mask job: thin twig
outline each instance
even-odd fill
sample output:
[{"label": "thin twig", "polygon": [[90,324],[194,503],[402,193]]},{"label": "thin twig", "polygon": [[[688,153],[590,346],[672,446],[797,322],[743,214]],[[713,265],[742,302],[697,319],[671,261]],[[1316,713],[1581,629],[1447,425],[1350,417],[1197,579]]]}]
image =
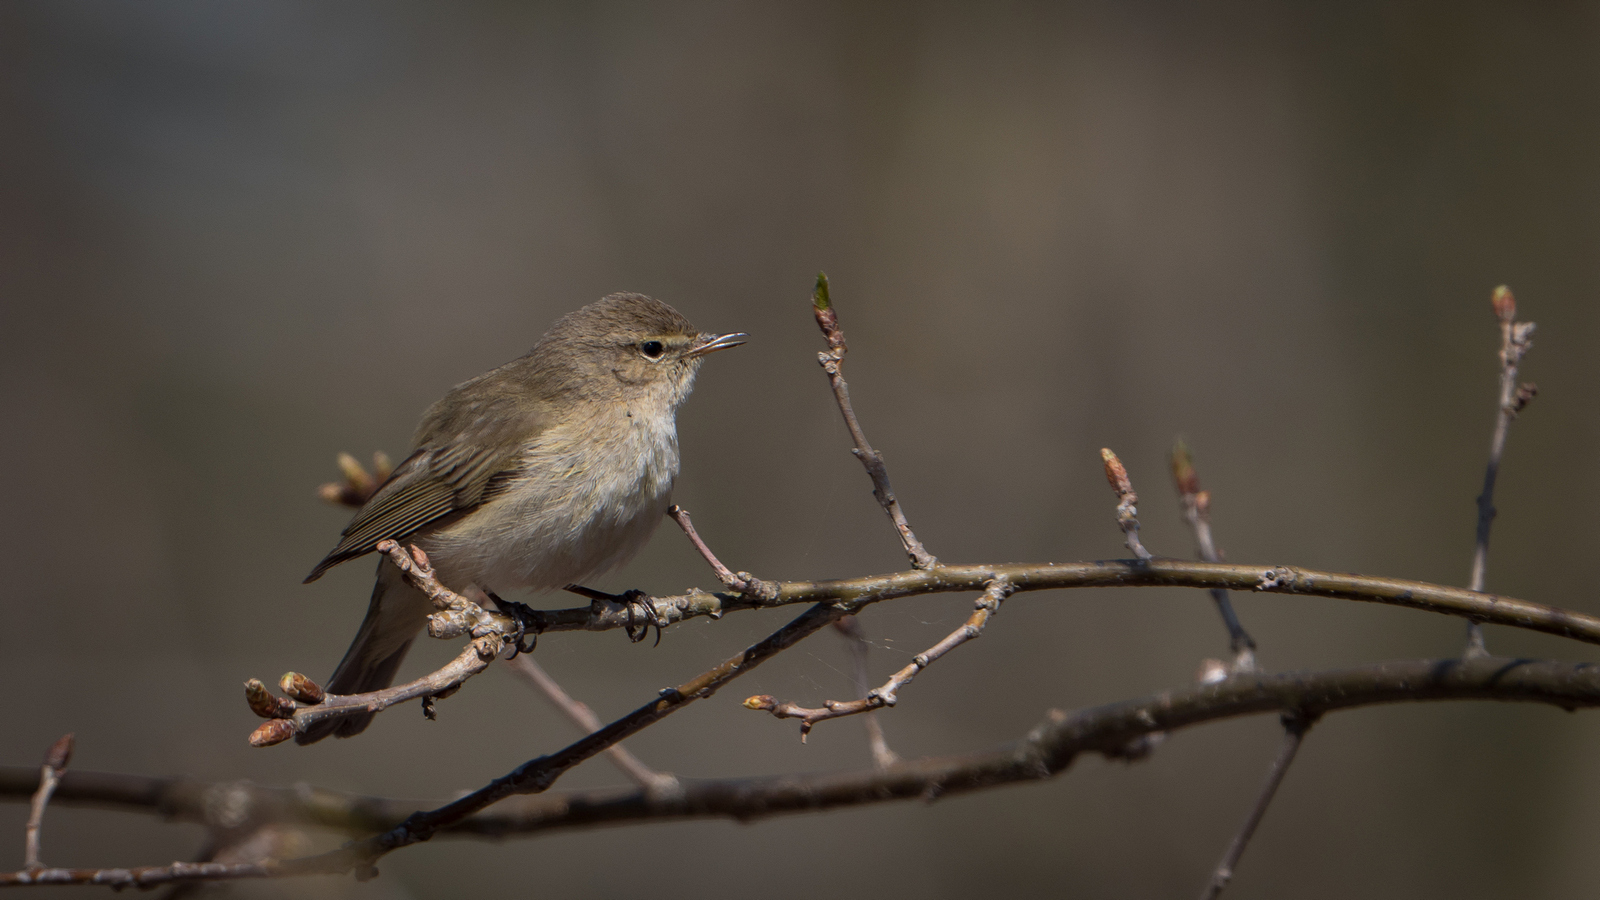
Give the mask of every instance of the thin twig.
[{"label": "thin twig", "polygon": [[328,694],[310,678],[289,672],[280,682],[288,698],[274,696],[258,678],[245,681],[246,701],[258,716],[269,719],[250,734],[249,741],[253,747],[273,746],[307,730],[314,723],[360,711],[375,713],[412,699],[423,698],[425,714],[432,718],[432,700],[450,695],[467,680],[484,670],[519,633],[516,621],[507,615],[489,612],[439,583],[425,553],[419,547],[402,548],[395,540],[382,541],[377,548],[402,570],[408,583],[427,594],[436,609],[428,618],[428,634],[439,639],[467,636],[474,638],[451,663],[414,681],[371,692],[349,695]]},{"label": "thin twig", "polygon": [[[588,706],[572,697],[528,654],[520,654],[507,662],[508,666],[535,686],[565,715],[588,734],[601,729],[601,723]],[[648,788],[668,788],[677,781],[673,775],[655,772],[619,743],[610,747],[606,751],[618,769],[641,786]]]},{"label": "thin twig", "polygon": [[[843,636],[847,650],[852,660],[852,676],[858,695],[863,698],[869,695],[870,679],[867,660],[869,646],[865,633],[856,616],[846,616],[835,623],[834,627]],[[880,769],[896,763],[900,759],[888,745],[882,726],[874,710],[864,713],[861,720],[866,731],[873,760]]]},{"label": "thin twig", "polygon": [[[1201,489],[1187,446],[1180,440],[1172,451],[1171,462],[1174,480],[1178,491],[1183,518],[1190,526],[1195,535],[1198,556],[1206,562],[1221,562],[1221,555],[1214,543],[1209,520],[1209,492]],[[1255,642],[1243,627],[1234,610],[1226,589],[1212,588],[1210,594],[1229,632],[1234,671],[1250,671],[1256,667]]]},{"label": "thin twig", "polygon": [[532,759],[480,789],[433,810],[413,814],[397,826],[381,834],[351,843],[336,851],[291,862],[321,872],[354,871],[359,879],[376,875],[375,863],[389,852],[425,840],[508,796],[544,792],[566,771],[700,698],[709,697],[719,688],[847,613],[839,604],[817,604],[762,641],[678,687],[663,690],[658,698],[553,754]]},{"label": "thin twig", "polygon": [[[1501,344],[1499,352],[1501,371],[1496,418],[1482,490],[1476,501],[1478,509],[1475,546],[1469,583],[1470,590],[1480,591],[1484,588],[1490,531],[1496,514],[1493,498],[1497,478],[1511,422],[1537,393],[1537,387],[1530,383],[1518,386],[1516,380],[1520,362],[1532,345],[1531,337],[1536,327],[1534,322],[1516,322],[1516,300],[1508,287],[1501,285],[1492,294],[1492,307],[1500,324]],[[1470,656],[1487,654],[1480,622],[1469,619],[1466,654]]]},{"label": "thin twig", "polygon": [[[678,792],[616,789],[522,798],[437,831],[440,836],[510,836],[632,822],[728,817],[743,822],[777,814],[819,811],[905,799],[935,800],[946,795],[1047,778],[1064,771],[1083,752],[1121,759],[1145,736],[1239,716],[1297,709],[1309,717],[1373,704],[1461,700],[1487,700],[1543,703],[1569,709],[1600,707],[1600,668],[1586,663],[1482,658],[1402,661],[1324,672],[1270,674],[1244,673],[1217,684],[1194,686],[1069,714],[1054,711],[1025,737],[987,750],[902,761],[890,767],[702,781],[684,779]],[[185,821],[208,822],[209,799],[219,788],[253,798],[243,806],[259,821],[286,821],[356,832],[393,828],[414,817],[414,804],[306,788],[266,788],[246,783],[218,785],[76,771],[63,780],[56,801],[159,813]],[[0,874],[0,885],[66,883],[132,886],[179,881],[339,873],[351,868],[351,857],[336,853],[249,866],[199,866],[192,864],[132,869],[58,869]],[[0,794],[20,800],[31,792],[35,773],[23,767],[0,767]]]},{"label": "thin twig", "polygon": [[800,720],[802,742],[817,722],[869,712],[881,708],[894,706],[898,701],[898,690],[911,682],[918,674],[951,650],[981,635],[988,622],[1014,589],[1001,580],[989,584],[975,603],[975,610],[965,623],[926,651],[914,657],[912,663],[892,675],[883,685],[870,691],[861,699],[850,701],[825,701],[823,708],[806,708],[789,701],[779,701],[770,695],[758,695],[745,699],[744,704],[747,708],[769,712],[777,718],[795,718]]},{"label": "thin twig", "polygon": [[38,786],[32,797],[30,814],[25,827],[25,870],[38,870],[44,868],[40,854],[42,822],[44,811],[68,766],[74,746],[74,735],[70,733],[58,739],[49,750],[39,772]]},{"label": "thin twig", "polygon": [[828,281],[825,273],[819,273],[813,295],[813,312],[829,346],[829,351],[817,353],[819,362],[827,374],[838,405],[854,443],[853,453],[864,466],[874,486],[874,496],[891,519],[914,568],[931,569],[938,564],[938,559],[928,552],[912,531],[891,487],[883,458],[868,442],[851,404],[847,385],[841,373],[842,360],[848,348],[835,311],[831,305]]},{"label": "thin twig", "polygon": [[1140,560],[1149,560],[1153,555],[1143,546],[1138,537],[1139,525],[1136,506],[1138,499],[1125,468],[1113,451],[1104,447],[1101,452],[1106,477],[1119,499],[1117,510],[1117,521],[1125,536],[1126,547]]},{"label": "thin twig", "polygon": [[1305,734],[1315,719],[1298,711],[1283,713],[1284,737],[1277,755],[1252,809],[1231,842],[1201,896],[1202,900],[1215,900],[1230,881],[1247,846],[1297,753]]},{"label": "thin twig", "polygon": [[720,561],[694,528],[688,511],[673,503],[667,510],[667,514],[680,527],[696,549],[710,565],[718,578],[729,589],[741,594],[770,599],[776,596],[776,584],[760,580],[747,572],[734,573]]}]

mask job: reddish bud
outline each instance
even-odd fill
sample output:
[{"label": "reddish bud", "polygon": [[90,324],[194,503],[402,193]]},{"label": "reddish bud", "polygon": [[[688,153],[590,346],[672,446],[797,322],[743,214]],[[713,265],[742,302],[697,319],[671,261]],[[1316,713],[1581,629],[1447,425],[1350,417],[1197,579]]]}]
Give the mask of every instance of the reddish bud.
[{"label": "reddish bud", "polygon": [[1113,490],[1120,496],[1134,494],[1131,482],[1125,468],[1113,451],[1108,448],[1102,448],[1101,452],[1106,477]]},{"label": "reddish bud", "polygon": [[70,760],[74,747],[74,733],[68,733],[56,741],[51,747],[47,753],[45,765],[59,774],[66,768]]},{"label": "reddish bud", "polygon": [[1517,312],[1515,299],[1510,289],[1505,285],[1499,285],[1492,293],[1492,307],[1496,316],[1502,321],[1508,323],[1514,320]]},{"label": "reddish bud", "polygon": [[272,719],[257,727],[249,737],[249,743],[254,747],[268,747],[285,741],[294,735],[295,731],[293,724],[289,721],[284,719]]},{"label": "reddish bud", "polygon": [[253,712],[264,718],[281,719],[293,715],[296,709],[294,702],[271,693],[260,680],[252,678],[245,683],[245,691],[248,704]]},{"label": "reddish bud", "polygon": [[1174,479],[1178,492],[1183,495],[1193,495],[1199,493],[1200,489],[1197,475],[1192,464],[1192,458],[1186,444],[1181,440],[1174,446],[1171,456],[1171,466]]},{"label": "reddish bud", "polygon": [[312,705],[320,704],[325,698],[325,692],[322,687],[305,676],[294,672],[287,672],[279,681],[280,690],[289,697],[300,702]]}]

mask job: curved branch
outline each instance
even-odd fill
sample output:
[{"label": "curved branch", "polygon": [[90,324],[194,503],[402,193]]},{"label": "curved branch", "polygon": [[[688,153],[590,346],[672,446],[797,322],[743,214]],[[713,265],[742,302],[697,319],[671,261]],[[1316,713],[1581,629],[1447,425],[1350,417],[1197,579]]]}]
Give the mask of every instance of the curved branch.
[{"label": "curved branch", "polygon": [[[1398,661],[1328,672],[1235,675],[1219,683],[1190,687],[1068,714],[1054,712],[1023,738],[985,751],[902,761],[883,768],[717,780],[682,779],[676,791],[621,788],[516,798],[437,832],[441,836],[510,836],[653,820],[726,817],[746,821],[772,815],[870,804],[896,799],[935,799],[945,794],[1050,777],[1066,769],[1079,753],[1090,752],[1118,758],[1134,756],[1151,735],[1238,716],[1295,710],[1308,716],[1382,703],[1469,700],[1546,703],[1568,710],[1600,706],[1600,665],[1478,657],[1470,660]],[[267,788],[245,783],[206,783],[72,770],[62,779],[53,802],[155,812],[178,820],[208,823],[220,796],[255,822],[283,822],[363,833],[388,831],[417,810],[415,803],[306,788]],[[38,771],[30,767],[0,767],[0,798],[25,803],[37,783]],[[198,873],[185,878],[215,879]]]},{"label": "curved branch", "polygon": [[[695,591],[675,597],[651,598],[663,623],[701,616],[719,617],[730,611],[822,602],[832,602],[852,613],[872,603],[914,595],[948,592],[981,592],[990,581],[1005,580],[1019,592],[1094,587],[1135,587],[1158,586],[1237,590],[1345,599],[1393,605],[1548,633],[1600,645],[1600,618],[1524,600],[1431,583],[1286,566],[1216,563],[1155,557],[1149,560],[1105,560],[1068,563],[1021,563],[998,565],[942,565],[930,570],[916,570],[844,580],[776,583],[776,595],[769,600],[736,594]],[[533,611],[536,631],[603,631],[627,626],[626,609],[614,603],[587,607]]]}]

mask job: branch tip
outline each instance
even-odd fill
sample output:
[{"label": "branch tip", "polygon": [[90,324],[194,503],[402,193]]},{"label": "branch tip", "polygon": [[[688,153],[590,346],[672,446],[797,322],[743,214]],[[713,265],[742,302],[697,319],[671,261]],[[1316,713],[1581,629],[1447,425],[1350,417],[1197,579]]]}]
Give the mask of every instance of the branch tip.
[{"label": "branch tip", "polygon": [[1105,475],[1112,489],[1121,497],[1134,496],[1132,502],[1138,502],[1125,467],[1113,451],[1107,447],[1100,450],[1103,462]]},{"label": "branch tip", "polygon": [[1506,323],[1511,323],[1515,318],[1517,310],[1515,297],[1507,285],[1500,285],[1493,290],[1491,300],[1492,308],[1497,318]]},{"label": "branch tip", "polygon": [[830,361],[836,364],[847,348],[844,336],[839,324],[837,315],[831,304],[828,279],[825,273],[819,272],[812,298],[814,316],[827,341],[830,352],[822,355],[824,366]]},{"label": "branch tip", "polygon": [[829,281],[825,272],[819,271],[817,277],[813,293],[813,306],[819,310],[830,310],[831,303],[829,293]]},{"label": "branch tip", "polygon": [[248,741],[252,747],[262,748],[272,746],[283,742],[291,738],[296,732],[291,720],[278,718],[270,720],[261,724],[250,734]]},{"label": "branch tip", "polygon": [[1175,483],[1180,494],[1185,495],[1193,495],[1201,493],[1197,475],[1194,468],[1191,454],[1186,442],[1180,439],[1175,445],[1171,454],[1171,466]]},{"label": "branch tip", "polygon": [[283,675],[279,681],[280,690],[290,698],[311,705],[321,704],[327,695],[320,685],[300,673],[288,672]]},{"label": "branch tip", "polygon": [[68,733],[57,740],[50,748],[46,755],[44,765],[59,775],[68,767],[75,745],[75,733]]},{"label": "branch tip", "polygon": [[293,716],[296,711],[296,705],[292,700],[272,694],[259,679],[251,678],[244,683],[247,702],[251,710],[260,717],[270,719],[283,719]]}]

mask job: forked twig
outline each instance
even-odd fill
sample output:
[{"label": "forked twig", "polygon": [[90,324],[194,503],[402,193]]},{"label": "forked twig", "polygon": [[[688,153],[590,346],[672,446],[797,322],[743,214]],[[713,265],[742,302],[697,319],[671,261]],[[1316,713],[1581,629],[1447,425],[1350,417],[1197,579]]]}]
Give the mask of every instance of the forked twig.
[{"label": "forked twig", "polygon": [[429,839],[439,832],[510,796],[544,792],[568,770],[691,703],[712,695],[717,689],[848,613],[842,604],[819,603],[760,642],[676,688],[664,689],[657,699],[552,754],[532,759],[479,789],[435,809],[411,815],[396,827],[327,853],[286,862],[301,871],[330,872],[352,871],[361,879],[376,876],[375,862],[394,850]]},{"label": "forked twig", "polygon": [[740,594],[769,600],[775,598],[777,593],[776,584],[759,579],[747,572],[735,573],[720,561],[694,528],[688,511],[674,503],[667,510],[667,515],[672,518],[711,567],[719,580],[728,588]]},{"label": "forked twig", "polygon": [[819,362],[827,374],[835,397],[854,444],[852,452],[864,466],[874,486],[873,494],[893,522],[914,569],[930,569],[938,564],[938,559],[928,552],[913,532],[889,483],[886,466],[881,455],[869,444],[851,404],[847,385],[841,374],[842,360],[848,348],[835,311],[831,305],[828,281],[825,273],[819,273],[813,295],[813,312],[829,346],[828,351],[818,353]]},{"label": "forked twig", "polygon": [[898,702],[898,691],[939,658],[964,643],[980,636],[989,620],[998,610],[1001,603],[1015,590],[1007,582],[997,580],[990,583],[975,603],[975,610],[966,622],[932,647],[913,658],[913,662],[895,673],[881,686],[872,690],[864,698],[850,701],[826,701],[822,708],[807,708],[788,701],[779,701],[770,695],[756,695],[748,698],[743,702],[747,708],[769,712],[777,718],[795,718],[801,720],[801,735],[803,741],[816,722],[859,714],[894,705]]},{"label": "forked twig", "polygon": [[432,718],[432,701],[451,695],[467,680],[485,669],[509,643],[514,643],[521,629],[511,616],[487,611],[441,584],[422,550],[414,546],[408,550],[388,539],[377,546],[403,572],[408,583],[427,594],[436,609],[428,618],[428,634],[437,638],[469,636],[473,639],[451,663],[414,681],[366,693],[347,695],[329,694],[307,677],[291,671],[280,680],[280,686],[289,697],[274,696],[258,678],[245,681],[246,699],[253,712],[267,720],[248,738],[253,747],[272,746],[304,732],[311,724],[361,711],[375,713],[412,699],[423,698],[425,714]]},{"label": "forked twig", "polygon": [[[1500,324],[1501,344],[1499,355],[1501,370],[1496,417],[1482,490],[1476,501],[1478,509],[1475,546],[1468,589],[1481,592],[1484,587],[1490,531],[1496,514],[1493,498],[1497,477],[1512,420],[1537,395],[1537,386],[1529,383],[1518,386],[1516,380],[1520,362],[1532,345],[1531,337],[1536,327],[1535,323],[1515,321],[1517,309],[1514,296],[1507,286],[1501,284],[1492,294],[1492,307]],[[1469,620],[1466,652],[1468,656],[1487,655],[1481,624],[1475,620]]]}]

